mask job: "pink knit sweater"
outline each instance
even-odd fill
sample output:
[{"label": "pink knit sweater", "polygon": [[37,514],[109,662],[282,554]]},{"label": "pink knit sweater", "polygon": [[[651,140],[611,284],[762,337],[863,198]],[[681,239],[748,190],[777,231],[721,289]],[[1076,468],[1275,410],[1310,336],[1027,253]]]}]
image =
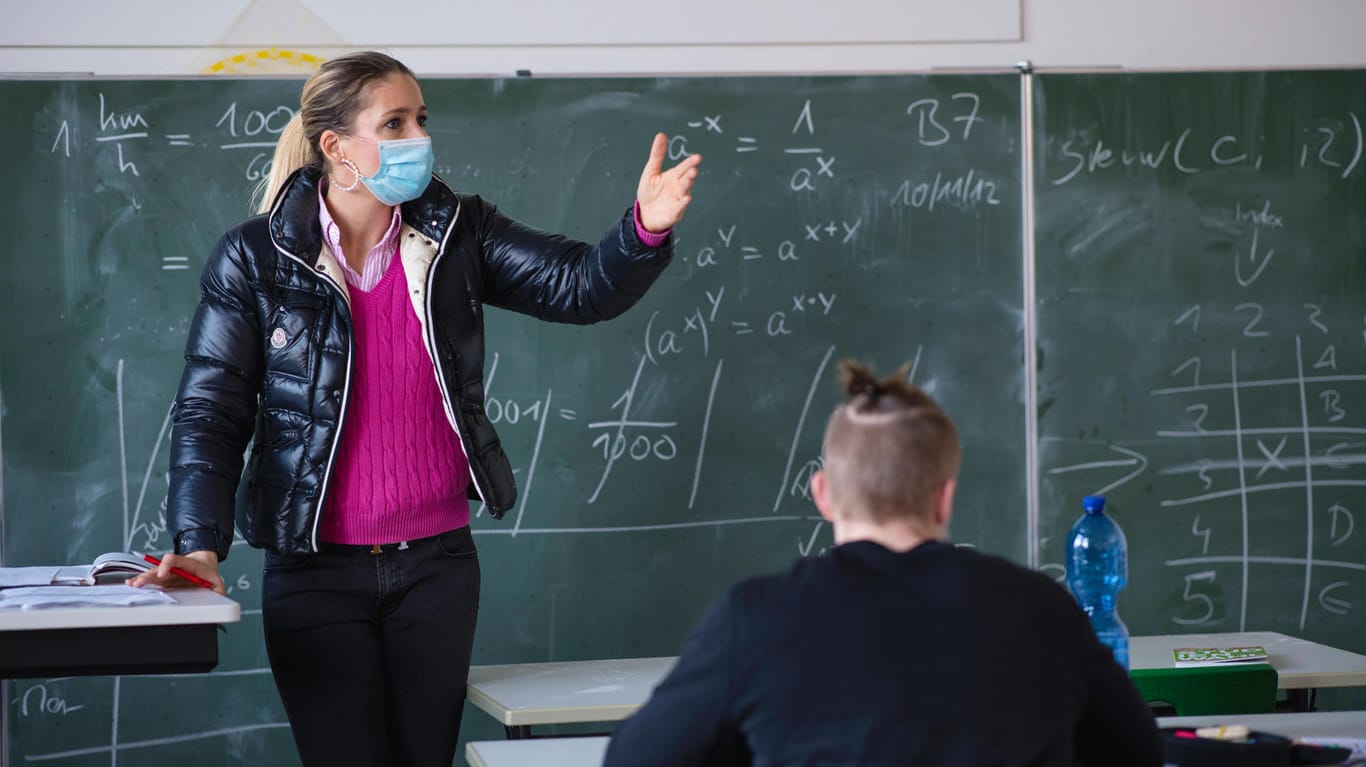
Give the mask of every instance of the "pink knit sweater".
[{"label": "pink knit sweater", "polygon": [[323,541],[351,544],[389,543],[424,538],[469,524],[470,514],[466,491],[470,480],[468,460],[446,415],[430,357],[423,344],[421,327],[406,291],[407,284],[401,258],[394,255],[379,283],[369,292],[350,286],[354,341],[352,378],[344,425],[319,533]]}]

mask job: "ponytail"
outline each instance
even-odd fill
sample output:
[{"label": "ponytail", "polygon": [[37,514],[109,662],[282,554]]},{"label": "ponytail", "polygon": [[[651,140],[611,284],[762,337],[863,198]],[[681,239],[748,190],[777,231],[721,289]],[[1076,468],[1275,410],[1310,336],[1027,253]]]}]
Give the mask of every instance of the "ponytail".
[{"label": "ponytail", "polygon": [[268,173],[264,174],[253,195],[254,206],[257,213],[268,213],[276,196],[286,180],[294,171],[307,166],[318,164],[320,158],[306,135],[303,123],[302,112],[293,116],[279,136]]}]

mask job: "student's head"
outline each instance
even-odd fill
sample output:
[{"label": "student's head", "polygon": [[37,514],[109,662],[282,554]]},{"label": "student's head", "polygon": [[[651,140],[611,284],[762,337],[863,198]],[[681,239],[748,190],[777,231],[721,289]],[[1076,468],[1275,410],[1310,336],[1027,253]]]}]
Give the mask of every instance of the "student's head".
[{"label": "student's head", "polygon": [[958,437],[953,423],[930,396],[906,381],[905,369],[890,377],[879,379],[870,370],[849,361],[842,362],[843,386],[849,400],[837,407],[827,423],[823,448],[823,468],[812,481],[818,506],[839,525],[840,521],[862,525],[896,525],[907,527],[924,537],[941,537],[946,530],[960,458]]},{"label": "student's head", "polygon": [[344,185],[350,184],[354,173],[341,163],[342,159],[355,163],[361,173],[372,175],[378,167],[377,141],[425,136],[426,111],[415,75],[406,65],[383,53],[368,51],[348,54],[326,61],[306,82],[302,91],[300,108],[279,137],[269,175],[260,189],[259,212],[268,211],[277,192],[291,173],[300,168],[312,166]]}]

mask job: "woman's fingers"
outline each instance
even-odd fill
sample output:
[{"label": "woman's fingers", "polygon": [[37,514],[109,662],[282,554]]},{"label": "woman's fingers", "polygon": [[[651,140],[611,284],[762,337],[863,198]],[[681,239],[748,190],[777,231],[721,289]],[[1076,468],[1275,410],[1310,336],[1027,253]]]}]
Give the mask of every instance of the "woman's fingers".
[{"label": "woman's fingers", "polygon": [[702,158],[696,154],[688,155],[666,171],[663,166],[668,146],[668,140],[665,134],[659,133],[654,137],[649,158],[643,171],[638,189],[637,200],[641,208],[641,221],[649,231],[660,232],[670,229],[680,221],[687,207],[692,202],[691,189],[698,174],[698,167]]},{"label": "woman's fingers", "polygon": [[149,586],[172,587],[191,586],[192,582],[175,573],[177,569],[195,575],[215,585],[213,590],[221,594],[226,594],[223,580],[218,571],[217,555],[211,551],[198,551],[183,555],[168,553],[163,557],[157,567],[127,580],[127,585],[135,587]]}]

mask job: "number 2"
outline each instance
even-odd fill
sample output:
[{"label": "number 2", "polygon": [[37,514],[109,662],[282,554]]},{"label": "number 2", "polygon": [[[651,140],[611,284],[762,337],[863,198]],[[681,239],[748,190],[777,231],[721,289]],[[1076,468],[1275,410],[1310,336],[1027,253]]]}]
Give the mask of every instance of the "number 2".
[{"label": "number 2", "polygon": [[1263,314],[1263,307],[1259,304],[1250,302],[1241,304],[1235,307],[1235,311],[1251,310],[1253,314],[1252,318],[1244,328],[1243,335],[1247,337],[1264,337],[1269,335],[1269,331],[1259,330],[1254,330],[1255,326],[1261,321]]}]

